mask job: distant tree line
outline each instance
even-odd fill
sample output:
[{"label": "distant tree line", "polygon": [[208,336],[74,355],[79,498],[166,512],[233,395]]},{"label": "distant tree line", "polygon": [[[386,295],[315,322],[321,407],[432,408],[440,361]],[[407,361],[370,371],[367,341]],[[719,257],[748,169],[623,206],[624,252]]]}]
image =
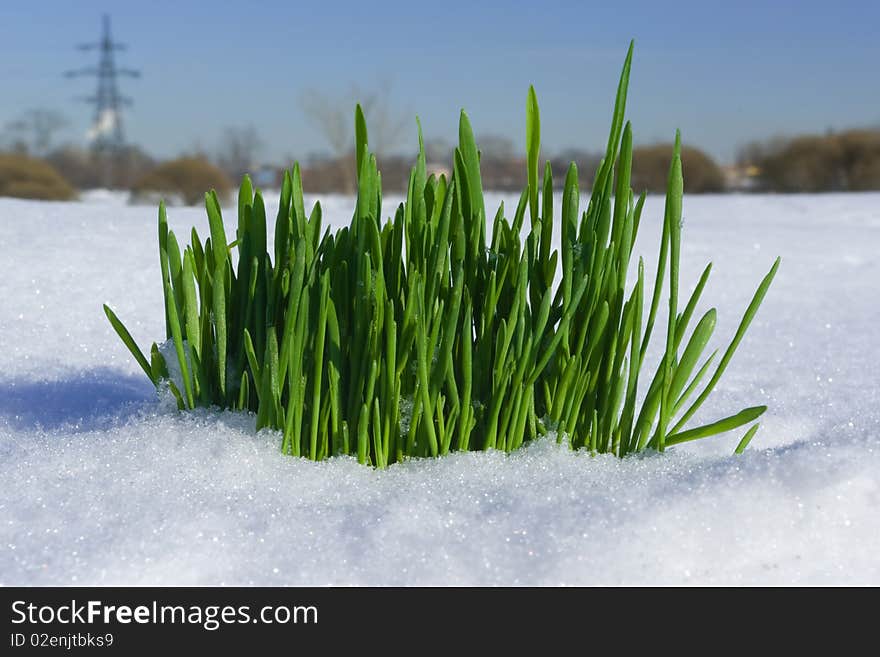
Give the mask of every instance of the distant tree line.
[{"label": "distant tree line", "polygon": [[[30,110],[6,126],[0,154],[0,196],[57,199],[73,197],[77,189],[108,187],[132,191],[132,199],[153,202],[159,197],[186,204],[200,203],[205,191],[212,188],[227,197],[245,173],[250,173],[260,188],[280,187],[284,168],[291,166],[293,158],[279,166],[259,166],[265,143],[253,126],[228,127],[222,134],[219,147],[211,154],[198,144],[174,160],[160,161],[133,145],[111,155],[68,144],[54,145],[54,135],[67,124],[63,116],[48,110]],[[714,193],[727,191],[810,192],[880,190],[880,128],[755,141],[741,149],[734,165],[722,168],[708,154],[692,145],[682,147],[682,163],[686,193]],[[346,99],[333,99],[310,91],[302,101],[304,113],[332,150],[324,155],[308,154],[301,162],[306,192],[352,194],[356,189],[352,128],[348,117],[352,98],[362,98],[386,193],[405,193],[416,153],[401,156],[399,145],[409,125],[400,114],[393,114],[384,100],[388,93],[368,93],[354,88]],[[518,193],[526,183],[526,162],[511,140],[497,134],[477,135],[484,189]],[[666,187],[672,143],[634,147],[631,185],[636,192],[663,193]],[[576,162],[582,188],[589,189],[601,158],[600,152],[572,149],[549,156],[557,189],[562,186],[569,163]],[[449,175],[455,147],[443,139],[425,139],[427,165],[431,173]]]},{"label": "distant tree line", "polygon": [[741,168],[751,168],[757,191],[798,192],[858,191],[880,190],[880,128],[852,130],[822,135],[803,135],[788,139],[777,139],[750,144],[742,149],[738,157],[738,163]]}]

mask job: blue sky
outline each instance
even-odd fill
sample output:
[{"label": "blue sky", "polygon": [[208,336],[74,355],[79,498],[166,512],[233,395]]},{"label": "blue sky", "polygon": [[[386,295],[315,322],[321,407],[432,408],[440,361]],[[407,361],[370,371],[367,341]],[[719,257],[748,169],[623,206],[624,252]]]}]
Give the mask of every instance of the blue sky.
[{"label": "blue sky", "polygon": [[[143,70],[143,79],[124,82],[123,90],[136,100],[125,119],[129,139],[156,155],[169,156],[198,144],[212,150],[225,126],[253,124],[266,142],[262,158],[270,161],[328,149],[322,137],[305,119],[299,99],[308,88],[341,97],[356,81],[364,88],[390,81],[394,106],[420,116],[427,136],[455,138],[459,108],[466,107],[477,134],[503,134],[523,145],[525,96],[529,83],[535,84],[541,108],[543,141],[548,152],[570,147],[598,150],[606,136],[616,80],[630,38],[637,40],[628,106],[637,143],[669,140],[678,127],[685,139],[727,162],[744,142],[773,135],[880,124],[880,3],[875,0],[824,2],[801,1],[563,2],[343,2],[259,1],[244,2],[43,0],[0,4],[0,125],[33,106],[63,110],[72,124],[60,138],[82,142],[90,121],[90,109],[73,98],[93,92],[91,79],[67,80],[60,75],[65,69],[93,65],[94,54],[75,51],[74,44],[97,39],[102,12],[111,12],[115,37],[130,44],[118,63]],[[414,126],[404,151],[415,146]]]}]

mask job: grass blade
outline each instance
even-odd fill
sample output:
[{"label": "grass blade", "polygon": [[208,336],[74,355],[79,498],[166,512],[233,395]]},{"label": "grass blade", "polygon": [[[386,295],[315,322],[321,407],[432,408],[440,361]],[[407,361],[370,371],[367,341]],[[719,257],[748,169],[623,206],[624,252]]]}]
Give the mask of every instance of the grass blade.
[{"label": "grass blade", "polygon": [[153,383],[157,385],[158,381],[154,379],[152,369],[150,364],[124,325],[110,308],[105,304],[103,304],[104,311],[110,323],[125,345],[138,363]]}]

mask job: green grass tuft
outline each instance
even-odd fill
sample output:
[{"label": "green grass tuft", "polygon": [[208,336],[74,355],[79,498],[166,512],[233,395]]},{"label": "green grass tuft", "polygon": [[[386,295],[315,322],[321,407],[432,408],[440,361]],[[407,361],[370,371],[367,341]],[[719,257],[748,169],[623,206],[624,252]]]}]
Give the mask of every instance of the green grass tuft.
[{"label": "green grass tuft", "polygon": [[[500,207],[489,232],[480,175],[480,156],[467,115],[462,111],[451,177],[428,175],[419,127],[420,154],[410,176],[407,197],[383,223],[381,179],[368,145],[367,126],[359,106],[355,118],[358,195],[352,223],[338,231],[323,230],[320,203],[306,215],[299,166],[284,175],[272,256],[267,252],[267,221],[263,199],[246,176],[239,191],[237,232],[232,243],[225,233],[216,193],[205,195],[211,235],[203,242],[195,231],[182,253],[159,205],[159,244],[166,313],[166,337],[172,341],[183,389],[172,387],[181,409],[210,405],[256,412],[256,426],[281,430],[283,453],[315,459],[350,453],[363,463],[383,467],[408,457],[441,455],[455,450],[496,449],[509,451],[552,430],[573,447],[621,456],[715,435],[755,421],[766,408],[760,405],[700,427],[685,426],[715,388],[754,316],[778,268],[778,259],[759,287],[733,339],[710,375],[716,353],[703,357],[715,325],[716,310],[710,309],[689,332],[692,315],[711,271],[708,266],[689,300],[679,299],[682,194],[681,143],[678,135],[672,153],[656,280],[649,294],[641,259],[635,284],[627,288],[627,273],[646,195],[635,198],[631,189],[632,129],[624,117],[632,50],[631,46],[620,80],[607,150],[585,211],[580,210],[578,171],[572,163],[567,173],[558,220],[553,217],[552,176],[549,162],[539,183],[540,124],[537,97],[530,87],[526,104],[528,182],[511,221]],[[110,309],[104,307],[113,326],[153,382],[161,386],[169,368],[155,344],[148,360]],[[652,377],[646,373],[645,356],[665,288],[669,311],[662,359]],[[561,232],[561,252],[550,249],[554,229]],[[756,432],[754,424],[736,449],[741,453]],[[520,236],[528,206],[530,227],[524,242]]]}]

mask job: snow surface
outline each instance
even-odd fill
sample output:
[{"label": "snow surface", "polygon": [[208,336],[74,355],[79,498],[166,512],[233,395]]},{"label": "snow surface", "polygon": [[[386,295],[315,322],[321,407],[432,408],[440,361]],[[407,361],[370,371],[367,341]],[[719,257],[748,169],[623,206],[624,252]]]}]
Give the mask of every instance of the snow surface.
[{"label": "snow surface", "polygon": [[[0,584],[197,584],[880,584],[880,414],[876,367],[880,359],[880,194],[686,197],[681,280],[692,287],[709,258],[716,263],[703,299],[720,310],[714,345],[724,348],[757,284],[778,253],[783,266],[749,333],[701,418],[709,420],[761,402],[770,407],[749,450],[739,458],[731,455],[740,433],[676,447],[665,454],[620,459],[572,453],[545,439],[515,454],[471,453],[401,464],[380,473],[343,458],[317,464],[280,455],[278,433],[253,434],[253,417],[213,411],[180,414],[157,395],[106,322],[100,303],[109,302],[143,347],[164,336],[154,208],[126,206],[114,197],[93,193],[77,204],[0,200],[0,239],[4,246],[0,297]],[[650,198],[635,252],[655,259],[663,199]],[[203,209],[171,208],[169,220],[180,236],[193,225],[208,234]],[[348,222],[354,201],[331,196],[323,201],[325,218],[338,225]]]}]

